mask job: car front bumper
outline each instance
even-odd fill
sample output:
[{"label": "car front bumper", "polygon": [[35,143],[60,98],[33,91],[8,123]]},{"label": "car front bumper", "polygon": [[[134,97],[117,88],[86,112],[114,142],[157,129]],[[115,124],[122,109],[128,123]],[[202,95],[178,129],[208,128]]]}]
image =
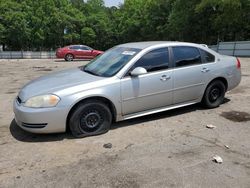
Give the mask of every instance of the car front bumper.
[{"label": "car front bumper", "polygon": [[19,126],[23,129],[29,132],[36,133],[56,133],[65,132],[66,130],[66,120],[68,112],[68,109],[64,107],[41,108],[33,108],[25,107],[17,102],[17,100],[15,100],[13,105],[13,109],[15,116],[15,120],[18,126]]},{"label": "car front bumper", "polygon": [[61,52],[56,52],[56,54],[55,54],[57,58],[64,58],[65,56],[65,54]]}]

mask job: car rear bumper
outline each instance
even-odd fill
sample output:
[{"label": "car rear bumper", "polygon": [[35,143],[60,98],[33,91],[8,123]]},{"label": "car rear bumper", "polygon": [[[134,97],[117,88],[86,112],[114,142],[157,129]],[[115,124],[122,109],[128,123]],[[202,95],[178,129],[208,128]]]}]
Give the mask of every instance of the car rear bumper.
[{"label": "car rear bumper", "polygon": [[36,133],[56,133],[65,132],[66,130],[66,125],[67,109],[63,108],[56,107],[50,108],[31,108],[25,107],[21,105],[15,100],[13,105],[13,109],[15,116],[15,120],[18,126],[19,126],[23,129],[29,132]]},{"label": "car rear bumper", "polygon": [[233,89],[239,85],[241,81],[241,71],[240,69],[236,69],[231,75],[230,72],[227,76],[228,84],[228,91],[232,90]]}]

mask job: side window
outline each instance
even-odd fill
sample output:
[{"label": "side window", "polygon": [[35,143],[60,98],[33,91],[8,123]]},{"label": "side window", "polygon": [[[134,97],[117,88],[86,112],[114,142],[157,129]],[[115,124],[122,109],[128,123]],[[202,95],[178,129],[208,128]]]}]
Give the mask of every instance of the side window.
[{"label": "side window", "polygon": [[178,47],[173,47],[173,51],[175,64],[175,67],[190,66],[188,65],[202,64],[201,57],[200,53],[198,49],[194,47],[182,46],[176,46]]},{"label": "side window", "polygon": [[208,52],[204,50],[200,49],[201,54],[204,60],[204,63],[208,63],[215,62],[215,56]]},{"label": "side window", "polygon": [[70,46],[69,48],[73,50],[77,50],[80,49],[80,46]]},{"label": "side window", "polygon": [[83,50],[90,50],[85,46],[81,46],[80,49]]},{"label": "side window", "polygon": [[160,48],[162,49],[157,49],[150,52],[149,52],[140,58],[133,66],[130,70],[131,72],[134,68],[138,67],[142,67],[144,68],[149,72],[151,72],[166,69],[169,67],[169,57],[168,48]]}]

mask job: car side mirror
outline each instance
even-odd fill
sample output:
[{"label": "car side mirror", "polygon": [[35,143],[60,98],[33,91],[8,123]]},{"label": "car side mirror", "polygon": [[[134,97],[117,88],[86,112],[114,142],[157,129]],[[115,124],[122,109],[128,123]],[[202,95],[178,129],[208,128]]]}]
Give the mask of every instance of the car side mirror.
[{"label": "car side mirror", "polygon": [[140,75],[146,74],[147,72],[148,71],[144,68],[142,67],[138,67],[134,69],[130,74],[131,76],[136,77]]}]

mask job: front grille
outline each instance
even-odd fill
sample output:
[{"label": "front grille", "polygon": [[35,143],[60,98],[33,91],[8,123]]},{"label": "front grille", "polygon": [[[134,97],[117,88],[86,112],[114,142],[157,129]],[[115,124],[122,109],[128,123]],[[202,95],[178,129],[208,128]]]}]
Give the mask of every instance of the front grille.
[{"label": "front grille", "polygon": [[22,101],[18,95],[17,97],[17,101],[20,105],[22,102]]},{"label": "front grille", "polygon": [[22,126],[26,127],[27,128],[42,128],[46,127],[47,123],[33,124],[27,123],[23,123],[22,121]]}]

